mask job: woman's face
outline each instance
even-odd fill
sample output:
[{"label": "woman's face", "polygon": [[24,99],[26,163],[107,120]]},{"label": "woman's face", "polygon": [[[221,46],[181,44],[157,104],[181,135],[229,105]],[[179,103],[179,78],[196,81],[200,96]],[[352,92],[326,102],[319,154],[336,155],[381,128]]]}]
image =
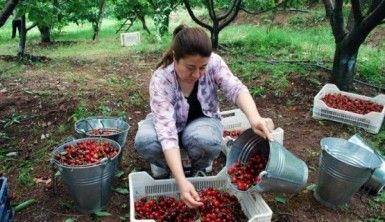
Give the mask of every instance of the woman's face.
[{"label": "woman's face", "polygon": [[182,82],[187,83],[191,83],[191,84],[195,83],[198,79],[204,75],[209,59],[209,57],[203,57],[199,55],[196,55],[192,56],[188,56],[184,58],[179,59],[179,61],[174,60],[175,67],[177,74],[177,75]]}]

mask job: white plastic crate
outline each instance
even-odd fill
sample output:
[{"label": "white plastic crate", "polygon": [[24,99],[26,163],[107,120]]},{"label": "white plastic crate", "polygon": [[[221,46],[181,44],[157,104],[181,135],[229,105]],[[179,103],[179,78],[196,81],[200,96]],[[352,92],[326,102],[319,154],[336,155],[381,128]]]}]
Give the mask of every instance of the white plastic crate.
[{"label": "white plastic crate", "polygon": [[[369,132],[374,134],[378,133],[382,125],[385,113],[385,95],[381,94],[375,97],[369,97],[357,94],[347,92],[339,90],[337,86],[333,84],[326,84],[314,98],[313,111],[313,118],[318,119],[325,119],[356,126],[364,129]],[[357,98],[358,99],[374,102],[383,105],[384,107],[381,113],[379,112],[371,112],[364,115],[355,113],[348,111],[328,107],[322,99],[326,94],[338,94],[345,95],[353,99]]]},{"label": "white plastic crate", "polygon": [[[248,222],[271,221],[272,216],[272,212],[270,208],[259,194],[254,194],[252,195],[247,193],[241,192],[234,193],[232,189],[230,189],[226,175],[226,168],[223,168],[216,176],[198,177],[188,178],[192,183],[198,191],[199,190],[210,187],[223,191],[225,191],[236,196],[241,206],[243,211],[248,218]],[[130,222],[152,222],[155,220],[145,220],[135,219],[135,207],[134,202],[144,197],[154,197],[163,196],[178,197],[179,193],[177,186],[174,179],[170,179],[154,180],[147,172],[134,172],[129,174],[130,205]]]},{"label": "white plastic crate", "polygon": [[[234,109],[232,110],[224,111],[220,113],[222,119],[221,120],[225,130],[231,131],[234,130],[245,130],[249,128],[250,128],[250,124],[245,114],[239,109]],[[284,130],[281,128],[277,128],[272,131],[273,137],[274,140],[283,145],[284,134]],[[225,144],[227,144],[229,140],[233,140],[232,138],[228,137],[223,139],[223,152],[226,156],[229,151],[229,147]]]},{"label": "white plastic crate", "polygon": [[141,42],[140,33],[138,32],[132,32],[130,33],[121,33],[120,37],[121,43],[121,45],[125,47],[128,46],[139,44]]}]

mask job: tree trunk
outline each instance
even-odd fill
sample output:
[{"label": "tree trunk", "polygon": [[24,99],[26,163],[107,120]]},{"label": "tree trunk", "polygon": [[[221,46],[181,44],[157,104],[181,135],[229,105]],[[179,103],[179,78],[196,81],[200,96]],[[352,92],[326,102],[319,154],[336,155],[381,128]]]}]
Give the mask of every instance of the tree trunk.
[{"label": "tree trunk", "polygon": [[347,47],[341,43],[336,44],[336,49],[334,57],[333,67],[331,79],[337,85],[340,90],[347,91],[351,91],[353,87],[353,83],[357,59],[358,49],[352,49]]},{"label": "tree trunk", "polygon": [[16,7],[19,1],[20,0],[8,0],[5,5],[4,7],[0,12],[0,29],[3,26]]},{"label": "tree trunk", "polygon": [[44,43],[49,43],[51,42],[50,37],[50,28],[47,26],[42,26],[38,25],[38,28],[41,34],[41,42]]},{"label": "tree trunk", "polygon": [[21,24],[19,36],[20,36],[19,41],[18,53],[17,54],[20,61],[22,61],[24,57],[25,53],[26,37],[27,32],[26,29],[26,19],[25,15],[22,15],[21,18]]},{"label": "tree trunk", "polygon": [[167,33],[168,33],[169,21],[169,14],[171,13],[167,12],[164,18],[165,19],[163,19],[160,21],[160,25],[159,32],[161,36],[162,36]]},{"label": "tree trunk", "polygon": [[98,40],[99,36],[99,33],[101,25],[104,12],[106,3],[106,0],[100,0],[99,7],[98,17],[96,19],[95,24],[94,22],[93,26],[94,31],[93,40]]},{"label": "tree trunk", "polygon": [[214,21],[213,24],[213,28],[211,32],[211,40],[213,49],[218,49],[219,43],[219,31],[220,33],[219,25],[218,23]]},{"label": "tree trunk", "polygon": [[141,21],[143,29],[149,34],[151,34],[146,24],[145,17],[143,16],[138,15],[138,19]]}]

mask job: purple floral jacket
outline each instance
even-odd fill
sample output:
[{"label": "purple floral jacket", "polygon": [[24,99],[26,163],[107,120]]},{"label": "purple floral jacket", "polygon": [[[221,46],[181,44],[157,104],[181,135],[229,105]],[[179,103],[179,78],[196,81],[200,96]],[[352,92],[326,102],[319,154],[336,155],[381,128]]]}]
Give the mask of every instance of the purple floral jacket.
[{"label": "purple floral jacket", "polygon": [[[162,66],[155,71],[151,79],[149,88],[150,96],[150,104],[155,127],[157,134],[163,150],[179,147],[178,142],[178,133],[185,128],[189,109],[189,105],[182,92],[177,79],[174,63],[164,68]],[[199,85],[197,95],[202,107],[203,114],[209,117],[220,118],[217,91],[218,88],[223,91],[228,100],[235,104],[237,98],[240,92],[248,91],[247,87],[236,77],[232,73],[221,57],[212,52],[205,73],[199,80]]]}]

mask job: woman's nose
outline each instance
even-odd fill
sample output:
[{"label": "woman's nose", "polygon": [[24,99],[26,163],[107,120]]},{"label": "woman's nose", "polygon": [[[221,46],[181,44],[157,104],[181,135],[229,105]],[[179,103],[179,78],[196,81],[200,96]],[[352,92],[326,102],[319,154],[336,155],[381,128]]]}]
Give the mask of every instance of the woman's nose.
[{"label": "woman's nose", "polygon": [[201,73],[200,69],[196,69],[192,74],[193,77],[195,78],[199,78],[201,74]]}]

